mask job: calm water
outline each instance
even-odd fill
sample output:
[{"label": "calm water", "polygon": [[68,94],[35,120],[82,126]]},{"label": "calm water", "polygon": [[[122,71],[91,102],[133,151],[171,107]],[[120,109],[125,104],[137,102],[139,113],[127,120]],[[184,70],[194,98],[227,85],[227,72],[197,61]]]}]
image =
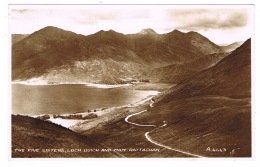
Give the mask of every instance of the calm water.
[{"label": "calm water", "polygon": [[129,90],[119,89],[104,89],[88,87],[84,85],[55,85],[33,86],[29,85],[13,84],[12,87],[12,114],[28,114],[32,115],[43,114],[55,114],[68,113],[83,112],[92,109],[104,107],[108,107],[119,106],[129,104],[140,100],[150,95],[154,94],[154,91]]}]

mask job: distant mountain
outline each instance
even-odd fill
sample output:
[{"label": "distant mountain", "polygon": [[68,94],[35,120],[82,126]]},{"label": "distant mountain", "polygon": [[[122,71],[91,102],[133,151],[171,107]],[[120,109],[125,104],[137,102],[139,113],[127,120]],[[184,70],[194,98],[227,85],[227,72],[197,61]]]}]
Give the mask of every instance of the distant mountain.
[{"label": "distant mountain", "polygon": [[29,34],[12,34],[11,39],[11,43],[13,44],[27,37]]},{"label": "distant mountain", "polygon": [[216,53],[218,53],[223,52],[221,48],[217,45],[215,44],[205,37],[196,32],[195,32],[192,31],[187,33],[187,38],[191,41],[191,45],[197,48],[205,55]]},{"label": "distant mountain", "polygon": [[231,44],[227,45],[220,45],[221,48],[226,52],[232,52],[233,51],[244,43],[245,42],[239,41],[241,42],[235,42]]},{"label": "distant mountain", "polygon": [[157,35],[157,34],[153,29],[149,28],[145,29],[143,29],[138,33],[141,34],[152,34]]},{"label": "distant mountain", "polygon": [[199,58],[192,61],[179,64],[175,64],[163,67],[158,68],[154,68],[151,72],[147,74],[147,78],[156,82],[165,83],[170,83],[177,84],[182,81],[188,78],[201,71],[213,66],[214,65],[219,61],[224,58],[227,54],[223,53],[216,53],[214,54],[210,54],[206,56],[202,57]]},{"label": "distant mountain", "polygon": [[207,157],[251,157],[251,67],[251,40],[249,39],[238,48],[213,66],[190,77],[173,87],[166,93],[155,99],[156,103],[147,112],[131,120],[134,122],[149,122],[150,124],[161,125],[167,123],[164,127],[155,129],[150,133],[150,137],[157,142],[167,146]]},{"label": "distant mountain", "polygon": [[[169,33],[165,34],[158,34],[153,30],[151,29],[141,30],[141,33],[131,35],[127,35],[132,39],[133,39],[135,48],[134,47],[135,52],[147,63],[151,66],[156,67],[160,67],[169,65],[173,64],[177,64],[194,60],[202,56],[209,54],[217,53],[222,52],[221,48],[215,44],[210,41],[206,38],[199,34],[191,32],[189,33],[185,33],[175,30]],[[201,45],[205,45],[208,51],[201,49]],[[195,43],[200,42],[199,45]]]},{"label": "distant mountain", "polygon": [[68,65],[74,62],[74,61],[82,59],[82,55],[85,56],[87,51],[84,50],[86,43],[83,35],[79,35],[72,32],[66,31],[53,27],[46,27],[30,35],[25,39],[18,42],[12,45],[12,75],[13,79],[26,79],[34,77],[39,77],[44,74],[48,74],[51,70],[62,66],[63,65]]},{"label": "distant mountain", "polygon": [[136,79],[141,78],[152,69],[192,61],[210,54],[223,52],[221,48],[196,32],[183,33],[177,30],[171,32],[166,34],[157,34],[154,30],[150,29],[143,30],[137,34],[123,35],[112,30],[106,31],[102,30],[94,34],[87,36],[80,35],[72,32],[49,26],[31,34],[26,38],[17,42],[12,45],[12,79],[16,81],[26,80],[34,78],[50,82],[89,82],[113,84],[120,83],[124,83],[124,78],[132,77]]}]

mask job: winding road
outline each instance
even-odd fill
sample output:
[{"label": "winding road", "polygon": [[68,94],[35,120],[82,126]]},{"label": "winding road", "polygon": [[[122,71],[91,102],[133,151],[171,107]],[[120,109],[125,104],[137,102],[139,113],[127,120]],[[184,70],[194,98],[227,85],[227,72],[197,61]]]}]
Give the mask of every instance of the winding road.
[{"label": "winding road", "polygon": [[146,132],[145,135],[146,139],[150,142],[156,145],[170,150],[180,153],[191,156],[201,158],[205,158],[205,157],[195,154],[194,154],[187,152],[177,149],[172,148],[168,146],[161,144],[153,140],[149,135],[150,132]]},{"label": "winding road", "polygon": [[142,124],[140,124],[128,121],[129,118],[134,116],[137,115],[141,114],[142,113],[147,112],[147,110],[143,110],[143,111],[129,115],[125,118],[125,122],[129,123],[130,124],[138,126],[145,126],[156,127],[156,125]]},{"label": "winding road", "polygon": [[[155,144],[156,145],[164,148],[170,150],[180,153],[190,156],[200,158],[206,158],[206,157],[196,154],[191,153],[174,148],[172,148],[168,146],[161,144],[154,140],[149,136],[149,133],[152,131],[149,131],[144,134],[147,140],[153,144]],[[161,128],[167,126],[167,125],[166,121],[163,121],[164,124],[162,126],[158,126],[158,127],[156,125],[146,124],[140,124],[132,122],[129,121],[129,117],[130,118],[137,115],[141,114],[148,111],[146,110],[145,110],[129,115],[125,118],[125,122],[126,122],[133,125],[138,126],[145,127],[149,127]],[[154,100],[151,100],[150,107],[153,107]]]}]

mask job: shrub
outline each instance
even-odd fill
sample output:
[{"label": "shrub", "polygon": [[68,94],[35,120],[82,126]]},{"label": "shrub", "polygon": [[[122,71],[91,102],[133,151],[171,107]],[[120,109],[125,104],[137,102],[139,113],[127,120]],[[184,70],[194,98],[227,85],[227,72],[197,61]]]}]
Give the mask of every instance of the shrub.
[{"label": "shrub", "polygon": [[141,79],[140,82],[145,82],[149,83],[149,80],[147,79]]},{"label": "shrub", "polygon": [[87,119],[97,118],[99,116],[93,113],[92,113],[87,115],[81,118],[84,120]]},{"label": "shrub", "polygon": [[36,118],[44,120],[50,119],[50,116],[46,114],[46,115],[39,116]]}]

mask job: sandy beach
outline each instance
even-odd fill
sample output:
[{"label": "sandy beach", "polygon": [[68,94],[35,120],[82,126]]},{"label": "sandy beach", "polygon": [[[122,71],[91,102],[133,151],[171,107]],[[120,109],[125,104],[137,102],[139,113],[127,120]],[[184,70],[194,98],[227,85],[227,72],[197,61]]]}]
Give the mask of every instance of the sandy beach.
[{"label": "sandy beach", "polygon": [[[129,110],[142,105],[148,102],[155,96],[159,94],[161,92],[155,91],[154,90],[153,95],[149,95],[149,96],[134,103],[116,107],[104,108],[99,108],[89,111],[79,113],[69,114],[60,114],[56,115],[52,114],[47,114],[35,115],[31,117],[38,118],[42,119],[45,115],[46,116],[50,118],[44,120],[49,121],[50,121],[54,123],[70,129],[74,130],[83,125],[84,125],[86,129],[90,128],[96,125],[101,121],[98,121],[107,118],[105,119],[110,119],[112,114],[116,112],[118,112],[114,115],[119,115],[121,111],[124,111]],[[92,114],[97,116],[95,118],[85,119],[74,119],[64,118],[67,117],[71,117],[78,116],[82,118],[86,117]]]}]

